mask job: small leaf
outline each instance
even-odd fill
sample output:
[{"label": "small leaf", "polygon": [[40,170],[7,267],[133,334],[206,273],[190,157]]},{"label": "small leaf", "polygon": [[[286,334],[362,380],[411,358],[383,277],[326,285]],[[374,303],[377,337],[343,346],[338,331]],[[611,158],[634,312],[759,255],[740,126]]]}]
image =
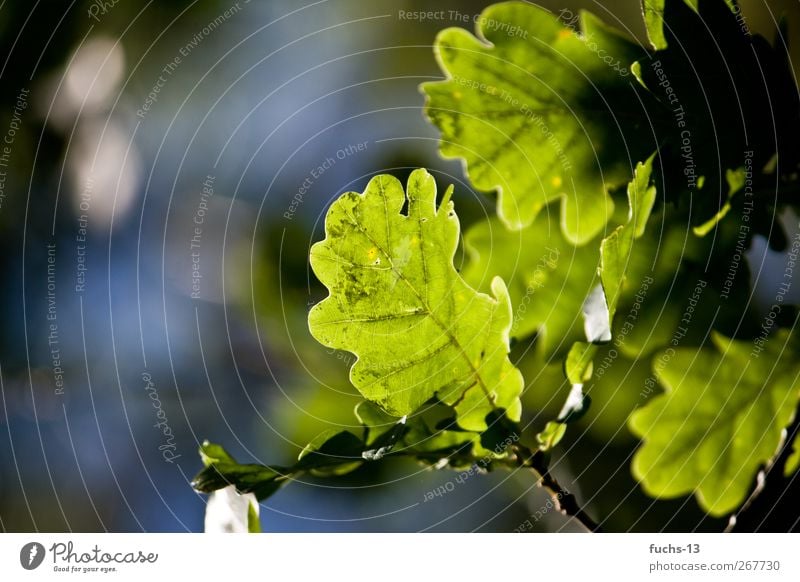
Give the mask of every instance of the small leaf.
[{"label": "small leaf", "polygon": [[656,188],[651,178],[653,162],[656,154],[654,153],[647,160],[636,165],[633,179],[628,185],[626,190],[629,210],[628,219],[629,223],[632,227],[634,239],[642,236],[644,232],[656,199]]},{"label": "small leaf", "polygon": [[643,235],[655,201],[656,190],[651,181],[652,166],[655,155],[654,153],[645,162],[637,164],[632,181],[628,184],[627,191],[629,206],[628,223],[619,227],[601,242],[600,275],[608,309],[609,322],[613,322],[613,318],[625,283],[626,275],[634,249],[634,241]]},{"label": "small leaf", "polygon": [[570,350],[564,364],[565,370],[565,375],[572,384],[584,383],[589,381],[592,375],[593,367],[593,359],[597,351],[597,345],[581,342],[576,342]]},{"label": "small leaf", "polygon": [[251,498],[248,510],[248,514],[247,518],[248,522],[248,533],[260,533],[261,529],[259,515],[259,505],[254,495]]},{"label": "small leaf", "polygon": [[663,49],[667,47],[667,43],[663,29],[664,24],[663,13],[665,0],[643,0],[642,4],[643,8],[643,13],[648,37],[654,49]]},{"label": "small leaf", "polygon": [[746,173],[744,167],[733,170],[729,168],[726,172],[726,179],[728,186],[728,193],[727,198],[722,207],[711,219],[700,225],[693,227],[693,232],[698,236],[704,236],[714,229],[714,228],[728,213],[731,209],[731,199],[744,187],[746,180]]},{"label": "small leaf", "polygon": [[537,442],[539,443],[539,449],[543,452],[549,452],[561,441],[566,432],[566,424],[559,422],[549,421],[544,430],[536,435]]},{"label": "small leaf", "polygon": [[633,460],[632,471],[648,494],[659,497],[674,497],[694,492],[701,507],[711,515],[720,516],[734,511],[747,497],[756,473],[775,456],[782,440],[781,433],[791,421],[800,395],[800,367],[787,345],[790,335],[782,330],[760,343],[730,340],[717,334],[712,335],[717,349],[674,349],[668,366],[657,367],[654,372],[665,391],[631,416],[628,426],[644,441]]},{"label": "small leaf", "polygon": [[210,442],[205,440],[199,450],[202,462],[207,467],[216,463],[235,463],[234,459],[228,454],[222,446]]},{"label": "small leaf", "polygon": [[[435,395],[443,402],[457,408],[459,425],[470,430],[483,430],[486,413],[504,407],[512,418],[519,418],[523,377],[508,359],[511,304],[504,282],[496,277],[491,286],[494,297],[476,292],[465,283],[452,264],[459,238],[459,224],[448,192],[437,210],[435,179],[424,170],[416,170],[409,177],[407,195],[397,180],[385,174],[371,179],[364,193],[347,192],[332,204],[326,216],[326,239],[311,247],[311,267],[331,294],[311,310],[308,323],[313,336],[324,345],[353,352],[358,358],[349,375],[354,386],[369,400],[380,406],[389,415],[400,417],[410,414]],[[408,214],[400,213],[407,198]]]}]

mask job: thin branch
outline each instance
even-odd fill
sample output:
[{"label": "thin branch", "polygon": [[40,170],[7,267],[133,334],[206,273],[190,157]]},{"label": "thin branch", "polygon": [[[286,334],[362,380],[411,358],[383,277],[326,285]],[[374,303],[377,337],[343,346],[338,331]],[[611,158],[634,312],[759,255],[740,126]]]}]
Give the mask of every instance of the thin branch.
[{"label": "thin branch", "polygon": [[513,445],[518,455],[519,465],[531,469],[539,478],[539,485],[548,491],[558,511],[576,520],[589,532],[598,533],[602,532],[601,526],[596,522],[582,509],[575,496],[560,484],[550,472],[546,455],[540,451],[533,452],[525,446],[517,444]]}]

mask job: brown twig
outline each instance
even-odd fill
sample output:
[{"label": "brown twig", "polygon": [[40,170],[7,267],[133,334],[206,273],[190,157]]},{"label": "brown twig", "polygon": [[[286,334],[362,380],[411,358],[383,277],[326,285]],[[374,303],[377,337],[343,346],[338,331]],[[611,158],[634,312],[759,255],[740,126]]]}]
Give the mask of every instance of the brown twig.
[{"label": "brown twig", "polygon": [[594,533],[602,532],[601,526],[596,522],[582,509],[575,496],[561,485],[550,472],[546,455],[540,451],[533,452],[525,446],[518,444],[514,446],[520,466],[530,468],[538,477],[540,486],[547,490],[553,500],[556,509],[564,515],[571,517],[581,524],[588,531]]}]

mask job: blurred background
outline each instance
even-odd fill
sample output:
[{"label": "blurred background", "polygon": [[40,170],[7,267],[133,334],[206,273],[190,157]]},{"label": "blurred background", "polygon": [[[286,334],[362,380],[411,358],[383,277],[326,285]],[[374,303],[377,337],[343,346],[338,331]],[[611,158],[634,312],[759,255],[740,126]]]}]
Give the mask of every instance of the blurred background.
[{"label": "blurred background", "polygon": [[[205,438],[224,445],[241,462],[290,463],[308,441],[325,430],[354,426],[353,406],[360,400],[347,378],[351,357],[316,344],[307,331],[306,310],[325,294],[308,269],[307,250],[320,237],[325,208],[342,192],[362,189],[373,174],[391,172],[403,180],[413,167],[429,167],[442,189],[452,182],[461,223],[467,226],[494,211],[492,198],[472,191],[459,163],[437,157],[437,131],[423,119],[419,82],[441,78],[430,47],[438,30],[453,25],[473,30],[472,18],[491,2],[457,1],[322,0],[314,2],[260,0],[0,2],[0,314],[0,531],[200,531],[205,501],[188,483],[201,466],[196,447]],[[454,478],[454,473],[423,470],[414,464],[398,461],[367,466],[337,481],[312,479],[286,487],[260,508],[265,531],[512,531],[548,504],[527,475],[498,472],[470,479],[434,503],[423,503],[424,494]],[[656,502],[644,496],[629,474],[629,458],[637,444],[623,424],[648,373],[638,363],[619,364],[618,375],[594,392],[595,409],[568,435],[555,471],[611,531],[718,530],[725,524],[705,518],[691,498]],[[638,2],[541,2],[550,10],[587,8],[637,38],[644,38]],[[794,39],[800,20],[797,1],[741,0],[750,28],[772,39],[779,14],[787,14]],[[561,379],[552,370],[524,395],[529,410],[559,408]],[[571,530],[573,526],[546,509],[533,531]],[[443,17],[423,21],[403,17],[405,11],[444,11]]]}]

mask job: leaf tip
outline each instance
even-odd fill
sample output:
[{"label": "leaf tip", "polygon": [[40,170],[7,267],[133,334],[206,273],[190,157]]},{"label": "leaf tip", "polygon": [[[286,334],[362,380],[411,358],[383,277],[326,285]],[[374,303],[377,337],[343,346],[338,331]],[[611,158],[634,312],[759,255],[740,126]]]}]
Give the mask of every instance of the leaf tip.
[{"label": "leaf tip", "polygon": [[441,212],[443,210],[447,211],[450,209],[449,206],[451,203],[451,198],[454,191],[454,185],[450,184],[446,190],[443,196],[441,203],[437,212]]}]

